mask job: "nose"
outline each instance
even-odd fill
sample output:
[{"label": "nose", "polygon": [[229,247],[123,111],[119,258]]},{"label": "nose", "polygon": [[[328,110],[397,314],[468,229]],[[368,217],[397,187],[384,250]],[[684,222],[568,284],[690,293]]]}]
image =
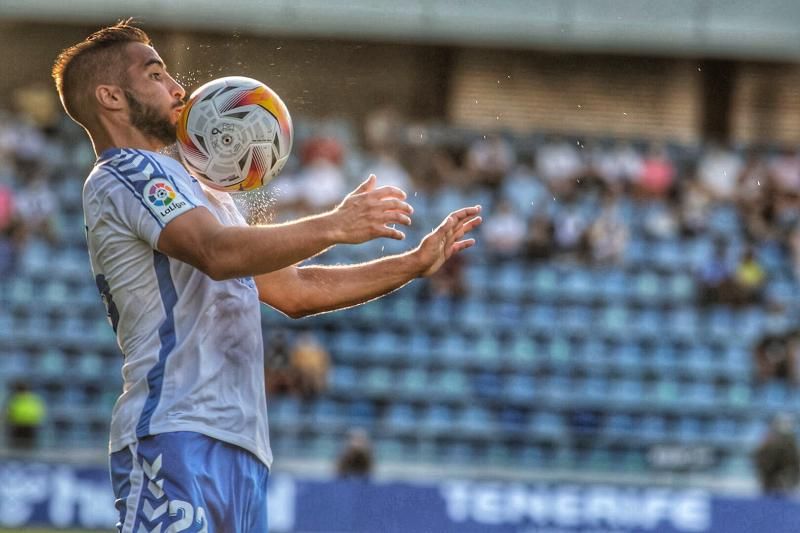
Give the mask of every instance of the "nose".
[{"label": "nose", "polygon": [[172,76],[171,78],[173,85],[171,93],[177,100],[183,100],[186,94],[186,92],[182,85],[175,80]]}]

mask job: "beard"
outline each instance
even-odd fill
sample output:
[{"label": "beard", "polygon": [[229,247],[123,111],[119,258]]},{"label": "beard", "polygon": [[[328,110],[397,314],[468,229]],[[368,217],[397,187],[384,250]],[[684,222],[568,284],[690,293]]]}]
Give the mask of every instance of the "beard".
[{"label": "beard", "polygon": [[132,92],[126,89],[124,92],[130,109],[130,121],[133,126],[146,135],[154,138],[166,145],[174,144],[177,140],[176,125],[172,123],[169,117],[161,113],[155,108],[137,99]]}]

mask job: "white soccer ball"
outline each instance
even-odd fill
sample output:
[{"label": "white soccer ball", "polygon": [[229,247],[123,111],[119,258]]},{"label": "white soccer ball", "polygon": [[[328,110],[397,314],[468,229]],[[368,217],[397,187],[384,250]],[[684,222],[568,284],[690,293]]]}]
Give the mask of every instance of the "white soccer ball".
[{"label": "white soccer ball", "polygon": [[247,77],[232,76],[217,79],[203,85],[191,94],[177,125],[178,150],[184,163],[196,177],[214,189],[231,192],[256,190],[266,184],[280,173],[289,156],[293,138],[293,127],[288,109],[278,95],[263,83]]}]

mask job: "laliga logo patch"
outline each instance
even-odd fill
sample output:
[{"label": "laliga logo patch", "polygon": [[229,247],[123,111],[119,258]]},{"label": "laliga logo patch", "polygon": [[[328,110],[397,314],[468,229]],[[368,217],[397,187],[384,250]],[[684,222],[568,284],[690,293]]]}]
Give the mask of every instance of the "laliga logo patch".
[{"label": "laliga logo patch", "polygon": [[176,196],[175,192],[169,184],[163,181],[156,181],[153,183],[149,184],[148,199],[151,204],[158,207],[167,207],[172,203]]}]

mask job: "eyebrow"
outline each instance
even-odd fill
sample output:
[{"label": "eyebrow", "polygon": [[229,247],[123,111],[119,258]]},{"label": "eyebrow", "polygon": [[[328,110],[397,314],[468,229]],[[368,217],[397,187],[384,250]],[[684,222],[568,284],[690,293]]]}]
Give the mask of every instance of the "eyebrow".
[{"label": "eyebrow", "polygon": [[145,68],[149,67],[151,65],[155,64],[161,67],[161,68],[165,68],[165,64],[159,59],[155,58],[151,58],[144,64]]}]

